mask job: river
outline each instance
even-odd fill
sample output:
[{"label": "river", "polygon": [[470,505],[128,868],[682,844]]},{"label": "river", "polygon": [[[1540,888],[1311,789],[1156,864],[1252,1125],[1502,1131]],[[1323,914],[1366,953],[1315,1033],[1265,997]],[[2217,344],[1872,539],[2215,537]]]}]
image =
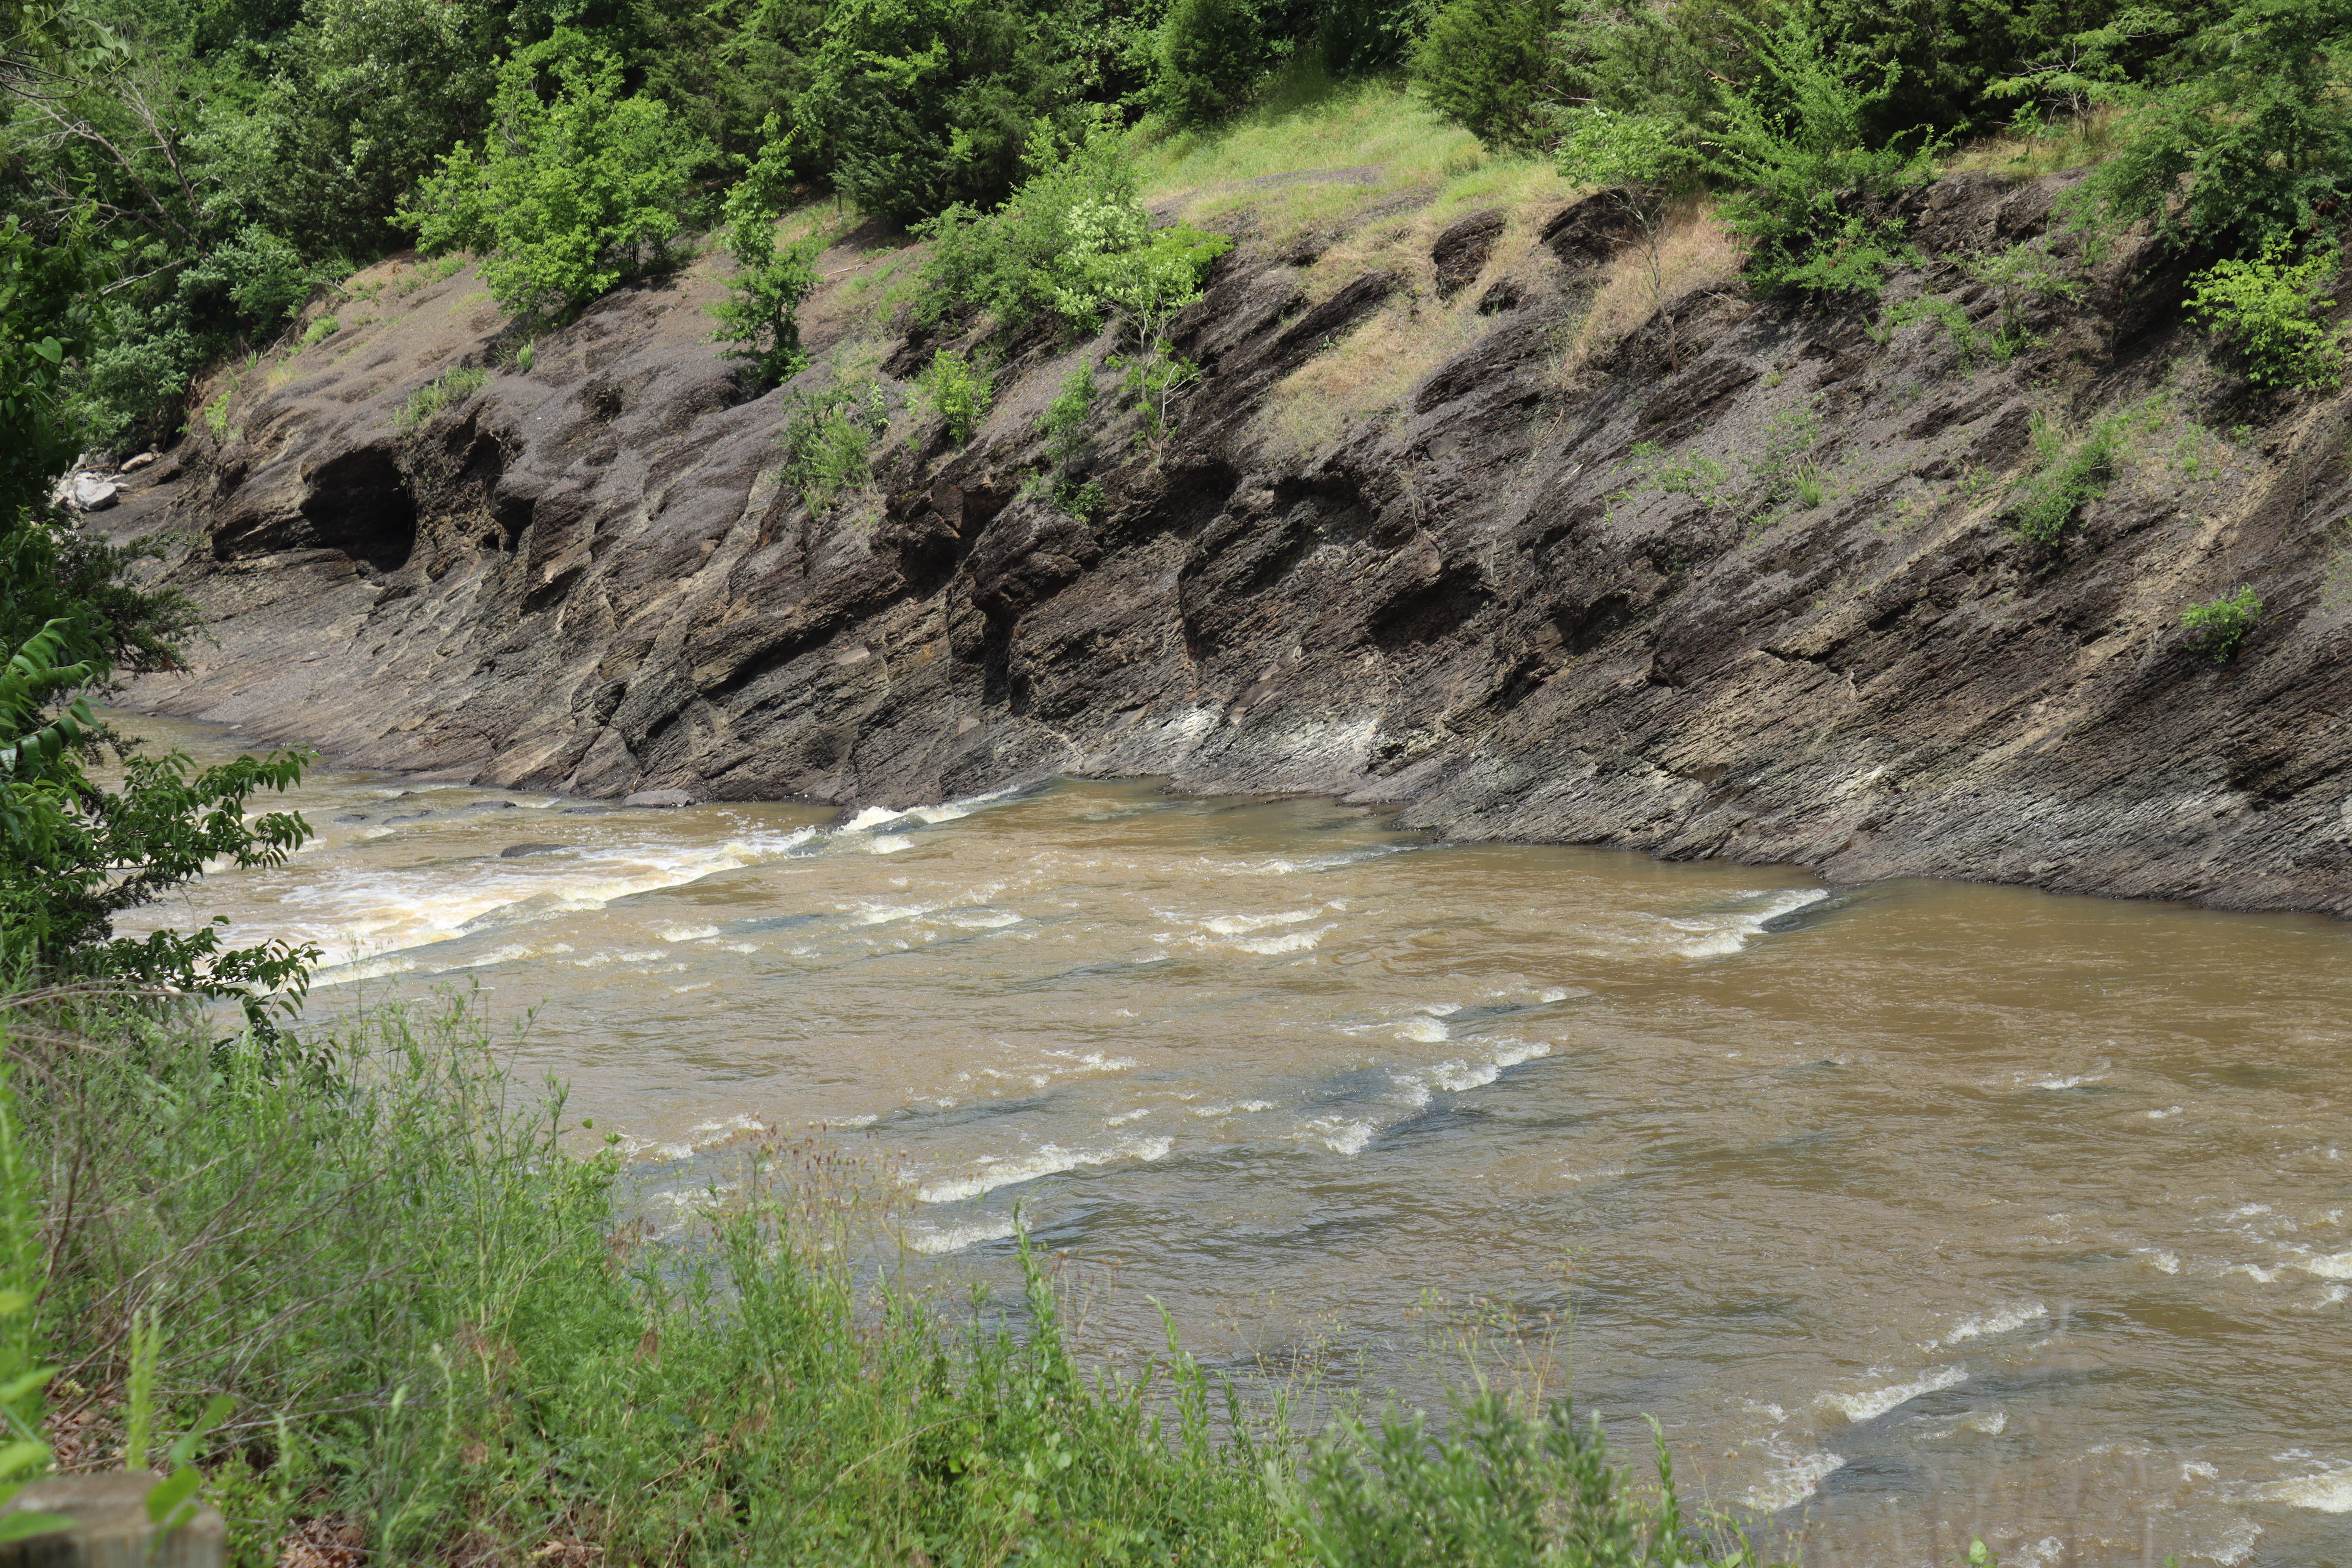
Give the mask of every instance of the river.
[{"label": "river", "polygon": [[[1075,782],[903,815],[748,804],[656,811],[320,768],[295,796],[320,838],[283,869],[213,876],[164,919],[226,913],[236,934],[304,937],[327,951],[311,1012],[449,982],[482,986],[496,1017],[529,1024],[523,1053],[652,1172],[696,1175],[731,1140],[810,1131],[887,1158],[911,1189],[905,1240],[925,1264],[1003,1276],[1017,1202],[1035,1237],[1092,1273],[1098,1342],[1151,1345],[1161,1302],[1203,1359],[1433,1404],[1432,1324],[1564,1338],[1575,1393],[1631,1450],[1659,1419],[1689,1486],[1809,1533],[1814,1564],[1948,1563],[1981,1529],[2010,1563],[2352,1564],[2352,1164],[2342,1079],[2352,1000],[2352,931],[2340,924],[1915,880],[1834,889],[1801,872],[1553,847],[1444,844],[1323,799],[1187,799],[1143,783]],[[125,727],[215,757],[235,736],[143,716]]]}]

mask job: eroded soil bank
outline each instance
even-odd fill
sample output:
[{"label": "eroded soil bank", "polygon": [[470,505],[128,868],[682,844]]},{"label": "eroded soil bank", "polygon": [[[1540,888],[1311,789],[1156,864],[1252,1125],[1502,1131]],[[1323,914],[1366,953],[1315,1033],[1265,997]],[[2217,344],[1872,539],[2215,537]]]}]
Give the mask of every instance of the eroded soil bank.
[{"label": "eroded soil bank", "polygon": [[[1450,224],[1415,259],[1336,280],[1318,261],[1409,205],[1304,237],[1242,238],[1178,333],[1204,373],[1159,452],[1117,423],[1096,444],[1108,508],[1083,521],[1023,484],[1046,464],[1036,420],[1065,375],[1108,345],[1016,344],[988,420],[964,448],[902,406],[871,494],[814,517],[782,477],[778,437],[796,394],[866,367],[893,405],[938,343],[892,335],[910,254],[869,233],[836,244],[805,321],[818,361],[794,386],[747,400],[709,337],[709,268],[609,298],[475,393],[408,429],[399,416],[417,388],[454,367],[511,364],[508,326],[474,278],[386,264],[376,314],[260,368],[93,524],[122,537],[181,530],[166,570],[213,619],[194,673],[142,681],[132,703],[313,744],[342,762],[509,787],[906,805],[1052,775],[1163,775],[1191,792],[1309,791],[1401,806],[1404,822],[1465,837],[1573,841],[1809,866],[1839,881],[1926,874],[2254,908],[2350,909],[2347,596],[2330,592],[2348,487],[2342,399],[2255,400],[2178,317],[2188,262],[2130,242],[2094,259],[2051,237],[2081,289],[2022,304],[2036,346],[1996,365],[1930,320],[1886,331],[1880,302],[1839,312],[1726,287],[1693,291],[1566,376],[1559,344],[1627,244],[1606,203],[1580,203],[1510,246],[1501,215]],[[1367,321],[1419,300],[1475,300],[1478,324],[1391,412],[1304,442],[1268,412]],[[1957,175],[1916,195],[1914,239],[1927,256],[1996,250],[2042,237],[2062,183]],[[2001,520],[2047,454],[2103,416],[2129,421],[2115,471],[2054,547],[2023,542]],[[2249,584],[2265,616],[2231,665],[2185,646],[2180,613]],[[1895,280],[1887,302],[1936,294],[1983,321],[2005,303],[1941,263]]]}]

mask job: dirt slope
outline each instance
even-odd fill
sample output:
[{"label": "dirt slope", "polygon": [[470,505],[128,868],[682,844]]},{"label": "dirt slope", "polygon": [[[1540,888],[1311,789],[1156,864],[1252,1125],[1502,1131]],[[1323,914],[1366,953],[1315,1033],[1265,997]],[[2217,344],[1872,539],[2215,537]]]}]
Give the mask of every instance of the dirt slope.
[{"label": "dirt slope", "polygon": [[[898,415],[873,496],[814,519],[779,474],[789,389],[744,402],[708,336],[706,271],[615,295],[414,432],[397,427],[404,400],[450,366],[496,363],[504,324],[469,270],[425,286],[238,387],[217,437],[205,423],[93,526],[187,531],[170,573],[210,611],[218,638],[193,675],[142,682],[133,702],[316,745],[340,760],[536,788],[914,805],[1059,773],[1164,775],[1187,791],[1321,791],[1401,806],[1406,820],[1464,836],[1617,843],[1666,854],[1804,862],[1838,879],[1936,874],[2251,907],[2352,910],[2348,596],[2332,592],[2347,498],[2345,405],[2326,397],[2258,404],[2175,318],[2183,268],[2132,245],[2084,268],[2081,296],[2032,307],[2041,345],[2005,366],[1969,364],[1933,322],[1876,333],[1874,317],[1722,291],[1682,299],[1562,387],[1556,348],[1623,241],[1604,203],[1567,209],[1506,266],[1493,218],[1448,228],[1423,266],[1307,292],[1305,268],[1341,235],[1237,248],[1180,332],[1206,374],[1156,457],[1123,424],[1097,443],[1109,508],[1088,522],[1022,489],[1045,460],[1034,424],[1062,377],[1107,346],[1032,343],[1009,364],[986,426],[959,452],[910,409]],[[1489,324],[1412,390],[1407,408],[1305,456],[1270,437],[1266,409],[1288,379],[1409,290],[1476,289]],[[824,258],[830,282],[809,313],[815,386],[862,355],[893,400],[930,351],[877,331],[907,255],[857,236]],[[2054,548],[2023,542],[2000,521],[2034,465],[2036,412],[2067,426],[2120,410],[2133,420],[2113,482]],[[2042,233],[2058,184],[1955,176],[1916,198],[1916,239],[1929,254],[2011,246]],[[2238,661],[2219,667],[2183,646],[2180,610],[2244,584],[2268,606]],[[1982,320],[1997,301],[1943,268],[1898,281],[1889,299],[1937,290]]]}]

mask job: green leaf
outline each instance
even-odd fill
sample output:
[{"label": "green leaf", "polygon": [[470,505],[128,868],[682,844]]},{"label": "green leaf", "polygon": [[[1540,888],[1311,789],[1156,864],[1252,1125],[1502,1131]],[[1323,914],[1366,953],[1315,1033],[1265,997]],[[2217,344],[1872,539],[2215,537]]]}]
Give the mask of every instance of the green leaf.
[{"label": "green leaf", "polygon": [[192,1496],[202,1483],[202,1474],[191,1465],[181,1468],[153,1487],[146,1498],[146,1510],[152,1522],[162,1523],[184,1501]]},{"label": "green leaf", "polygon": [[21,1510],[0,1516],[0,1542],[6,1542],[73,1528],[76,1521],[68,1516],[55,1513],[28,1510]]},{"label": "green leaf", "polygon": [[36,352],[53,364],[61,363],[63,353],[62,345],[54,337],[46,337],[34,346]]}]

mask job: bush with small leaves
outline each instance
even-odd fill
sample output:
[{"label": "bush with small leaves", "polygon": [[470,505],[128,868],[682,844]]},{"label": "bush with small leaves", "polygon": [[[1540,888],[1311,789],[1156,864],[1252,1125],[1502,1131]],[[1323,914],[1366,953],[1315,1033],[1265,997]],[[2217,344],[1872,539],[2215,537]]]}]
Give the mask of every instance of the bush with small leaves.
[{"label": "bush with small leaves", "polygon": [[789,142],[773,114],[764,123],[762,150],[726,201],[726,246],[736,265],[726,299],[709,308],[720,324],[713,339],[734,345],[726,353],[747,365],[747,377],[762,389],[777,386],[805,367],[796,311],[817,284],[814,258],[821,246],[814,240],[779,247],[774,224],[788,197],[793,174],[784,154]]},{"label": "bush with small leaves", "polygon": [[950,445],[960,447],[968,442],[987,412],[993,394],[990,375],[975,367],[964,354],[952,351],[940,351],[916,381],[919,396],[930,414],[944,422]]},{"label": "bush with small leaves", "polygon": [[668,106],[643,93],[625,93],[621,58],[584,34],[567,27],[514,55],[501,68],[493,105],[494,126],[478,146],[460,144],[423,184],[398,220],[417,230],[420,247],[431,254],[461,247],[483,256],[482,275],[494,297],[509,310],[576,310],[628,279],[666,264],[690,198],[689,177],[710,155],[706,144],[672,119]]},{"label": "bush with small leaves", "polygon": [[2245,638],[2259,623],[2264,602],[2251,587],[2241,587],[2235,594],[2196,605],[2183,612],[2180,624],[2189,635],[2189,646],[2219,665],[2233,660]]},{"label": "bush with small leaves", "polygon": [[871,451],[889,421],[887,395],[879,384],[869,380],[839,384],[792,395],[780,440],[785,451],[784,474],[814,518],[824,515],[845,496],[864,488],[872,479]]},{"label": "bush with small leaves", "polygon": [[2233,344],[2244,357],[2249,381],[2260,387],[2331,390],[2343,379],[2344,348],[2339,335],[2317,318],[2334,300],[2321,291],[2340,269],[2341,257],[2334,248],[2316,249],[2299,262],[2290,261],[2291,247],[2284,240],[2272,243],[2256,258],[2224,260],[2192,278],[2187,310],[2210,331]]}]

